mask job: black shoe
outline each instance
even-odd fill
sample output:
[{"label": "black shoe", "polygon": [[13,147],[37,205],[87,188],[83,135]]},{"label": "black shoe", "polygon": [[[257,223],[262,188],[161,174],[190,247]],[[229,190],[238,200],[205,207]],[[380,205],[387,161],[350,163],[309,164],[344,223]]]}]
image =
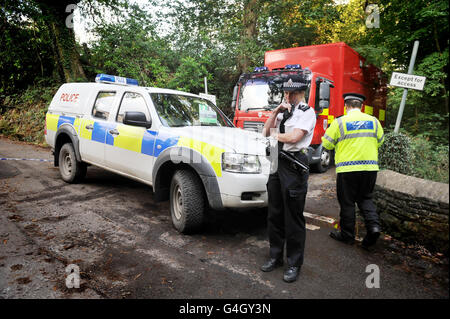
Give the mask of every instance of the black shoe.
[{"label": "black shoe", "polygon": [[274,269],[282,266],[283,265],[283,261],[278,259],[272,258],[262,265],[260,269],[264,272],[270,272],[274,270]]},{"label": "black shoe", "polygon": [[361,245],[364,249],[368,250],[368,248],[376,244],[377,241],[380,235],[380,229],[376,227],[369,229],[367,234],[364,238],[361,244]]},{"label": "black shoe", "polygon": [[347,238],[343,236],[341,232],[333,231],[329,233],[330,237],[338,241],[342,242],[346,244],[352,245],[354,243],[354,239],[352,238],[347,237]]},{"label": "black shoe", "polygon": [[284,273],[283,280],[286,282],[290,283],[296,281],[300,271],[300,267],[290,266]]}]

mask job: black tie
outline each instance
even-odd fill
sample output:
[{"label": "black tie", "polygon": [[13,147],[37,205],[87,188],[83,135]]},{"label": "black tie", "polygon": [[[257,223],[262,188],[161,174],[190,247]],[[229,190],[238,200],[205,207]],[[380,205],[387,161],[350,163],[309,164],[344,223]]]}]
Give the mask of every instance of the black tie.
[{"label": "black tie", "polygon": [[[284,110],[283,114],[283,118],[280,124],[280,130],[279,128],[280,133],[285,133],[285,123],[292,115],[294,111],[295,107],[293,104],[290,111],[286,110]],[[280,142],[278,142],[278,152],[280,152],[282,150],[284,143]]]}]

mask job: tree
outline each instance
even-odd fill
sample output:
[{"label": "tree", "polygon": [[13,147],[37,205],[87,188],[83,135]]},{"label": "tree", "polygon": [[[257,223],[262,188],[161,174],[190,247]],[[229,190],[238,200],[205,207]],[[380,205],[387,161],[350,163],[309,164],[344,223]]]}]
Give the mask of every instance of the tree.
[{"label": "tree", "polygon": [[39,30],[47,32],[49,38],[55,64],[55,69],[59,75],[60,81],[71,82],[73,81],[86,80],[83,68],[79,59],[79,55],[74,32],[71,26],[66,23],[70,20],[71,10],[75,7],[72,5],[82,4],[81,7],[85,11],[98,17],[101,15],[100,7],[105,6],[116,12],[120,12],[120,9],[129,7],[126,1],[118,0],[63,0],[59,1],[43,0],[6,0],[1,10],[3,19],[7,24],[14,16],[16,21],[16,26],[21,29],[26,29],[26,27],[21,27],[17,21],[26,21],[30,23],[39,25]]},{"label": "tree", "polygon": [[[367,51],[382,52],[379,56],[384,62],[384,72],[398,71],[406,73],[414,41],[419,39],[420,43],[413,74],[426,76],[427,80],[423,91],[410,90],[405,108],[404,118],[401,123],[409,131],[414,134],[424,134],[437,143],[448,143],[448,116],[449,112],[448,99],[448,62],[449,40],[448,33],[449,29],[448,14],[449,3],[445,0],[432,0],[422,1],[418,0],[403,2],[399,1],[379,0],[378,4],[380,8],[381,28],[368,30],[366,37],[359,42]],[[390,113],[396,113],[403,89],[392,89],[389,95],[388,104]]]},{"label": "tree", "polygon": [[79,80],[85,80],[86,78],[85,74],[80,62],[75,40],[74,30],[66,25],[66,20],[68,16],[66,9],[69,5],[78,3],[80,1],[67,0],[63,1],[39,0],[34,0],[42,13],[43,20],[44,20],[51,35],[53,51],[58,70],[61,77],[67,82],[71,82]]},{"label": "tree", "polygon": [[154,86],[167,87],[169,82],[171,70],[169,66],[173,64],[173,60],[171,49],[163,39],[159,37],[155,29],[155,25],[151,19],[137,6],[130,6],[128,13],[128,18],[120,22],[116,21],[112,22],[105,22],[93,29],[99,39],[92,44],[92,48],[88,49],[90,66],[86,66],[87,71],[93,76],[97,73],[106,73],[138,79],[140,85],[147,86]]},{"label": "tree", "polygon": [[16,90],[25,88],[29,85],[52,75],[53,70],[52,61],[51,40],[48,32],[42,19],[25,19],[22,17],[30,15],[39,16],[38,9],[25,2],[16,3],[8,1],[3,3],[0,11],[0,93],[10,93]]}]

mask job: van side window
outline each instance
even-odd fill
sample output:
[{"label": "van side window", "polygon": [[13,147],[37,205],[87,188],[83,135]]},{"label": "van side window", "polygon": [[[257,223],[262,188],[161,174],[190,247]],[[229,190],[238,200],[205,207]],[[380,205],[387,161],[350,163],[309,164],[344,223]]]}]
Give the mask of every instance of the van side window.
[{"label": "van side window", "polygon": [[96,99],[92,112],[92,116],[98,118],[102,119],[107,120],[111,111],[116,93],[117,92],[99,92]]},{"label": "van side window", "polygon": [[147,121],[150,119],[149,111],[148,110],[147,105],[144,98],[141,94],[132,92],[126,92],[123,97],[120,105],[118,113],[116,118],[116,122],[123,123],[125,112],[141,112],[145,114]]}]

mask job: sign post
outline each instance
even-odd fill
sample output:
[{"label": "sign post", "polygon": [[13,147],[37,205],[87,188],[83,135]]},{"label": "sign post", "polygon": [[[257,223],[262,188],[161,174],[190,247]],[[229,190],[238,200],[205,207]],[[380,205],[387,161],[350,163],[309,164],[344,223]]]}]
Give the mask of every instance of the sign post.
[{"label": "sign post", "polygon": [[[398,73],[393,72],[391,79],[391,85],[405,87],[404,89],[402,98],[398,114],[394,131],[396,133],[398,133],[406,101],[407,94],[408,92],[408,88],[413,88],[415,87],[410,87],[406,85],[401,85],[395,84],[395,80],[398,80]],[[419,41],[415,41],[408,70],[408,75],[412,75],[413,70],[417,53],[419,44]],[[399,80],[403,80],[401,84],[405,83],[409,83],[411,81],[404,81],[408,79],[404,78],[403,78]],[[425,81],[425,79],[423,79],[422,88],[423,90],[423,85]],[[397,76],[394,80],[395,74],[397,74]],[[412,79],[414,83],[414,78],[412,78]]]},{"label": "sign post", "polygon": [[216,96],[214,95],[202,93],[199,93],[199,97],[200,96],[206,99],[211,101],[214,105],[218,105],[216,103]]}]

